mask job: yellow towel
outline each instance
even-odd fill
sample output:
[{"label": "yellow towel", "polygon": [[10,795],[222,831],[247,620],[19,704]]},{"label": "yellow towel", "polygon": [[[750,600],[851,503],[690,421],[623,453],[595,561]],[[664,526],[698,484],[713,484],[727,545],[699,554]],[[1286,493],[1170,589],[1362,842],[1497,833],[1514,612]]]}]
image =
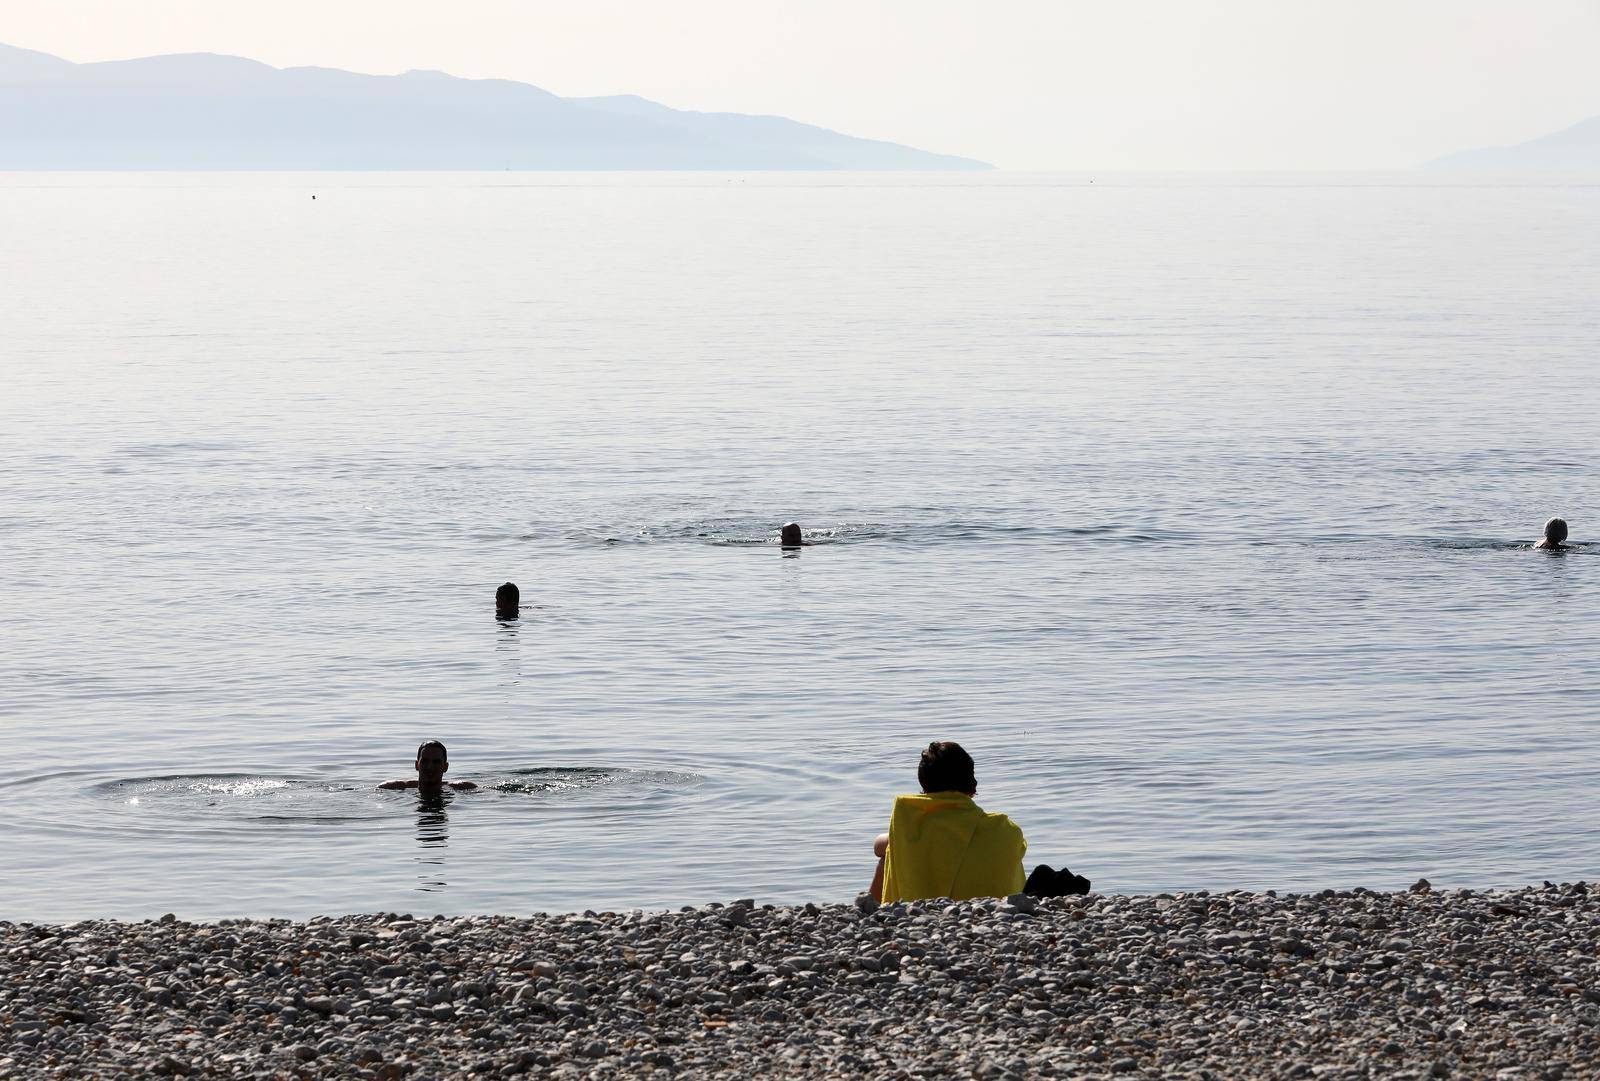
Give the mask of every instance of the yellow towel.
[{"label": "yellow towel", "polygon": [[884,903],[934,897],[961,899],[1020,893],[1024,884],[1022,861],[1027,846],[1021,830],[1006,815],[986,813],[966,794],[951,792],[897,796],[892,811],[881,896]]}]

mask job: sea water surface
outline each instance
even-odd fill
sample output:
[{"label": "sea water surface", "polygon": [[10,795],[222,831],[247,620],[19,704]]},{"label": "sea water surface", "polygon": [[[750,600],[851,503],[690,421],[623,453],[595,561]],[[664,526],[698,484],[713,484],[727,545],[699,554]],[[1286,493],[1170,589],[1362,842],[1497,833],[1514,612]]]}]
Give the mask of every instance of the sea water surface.
[{"label": "sea water surface", "polygon": [[[1104,891],[1500,885],[1600,876],[1600,545],[1554,554],[1528,549],[1545,517],[1564,513],[1578,542],[1600,542],[1600,177],[1449,174],[1238,176],[505,175],[4,175],[0,183],[0,772],[0,919],[616,909],[727,900],[844,901],[867,884],[871,843],[929,739],[959,739],[978,759],[979,802],[1023,825],[1033,861],[1070,864]],[[432,804],[373,786],[401,775],[423,738],[448,742],[454,776],[485,786]],[[491,594],[507,578],[522,586],[522,619],[497,623]],[[782,552],[775,528],[794,518],[813,545]]]}]

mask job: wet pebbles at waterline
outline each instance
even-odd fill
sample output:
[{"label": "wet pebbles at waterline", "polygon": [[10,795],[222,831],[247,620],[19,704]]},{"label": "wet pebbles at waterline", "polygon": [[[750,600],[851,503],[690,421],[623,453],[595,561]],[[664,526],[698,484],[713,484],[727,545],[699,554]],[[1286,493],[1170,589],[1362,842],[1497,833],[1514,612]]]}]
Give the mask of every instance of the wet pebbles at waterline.
[{"label": "wet pebbles at waterline", "polygon": [[417,919],[389,914],[291,921],[0,924],[0,1076],[143,1077],[153,1075],[374,1078],[484,1076],[1085,1077],[1450,1077],[1555,1078],[1586,1074],[1600,1048],[1599,900],[1583,883],[1508,891],[1431,891],[1422,882],[1408,893],[1214,894],[932,902],[776,908],[744,901],[680,911]]}]

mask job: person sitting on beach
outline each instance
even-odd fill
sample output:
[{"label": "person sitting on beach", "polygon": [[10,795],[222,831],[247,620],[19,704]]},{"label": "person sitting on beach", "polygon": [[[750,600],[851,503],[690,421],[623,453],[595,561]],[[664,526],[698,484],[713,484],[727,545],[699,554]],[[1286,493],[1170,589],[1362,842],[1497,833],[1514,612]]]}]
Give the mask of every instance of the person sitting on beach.
[{"label": "person sitting on beach", "polygon": [[1538,549],[1553,550],[1561,550],[1567,547],[1564,543],[1568,535],[1568,526],[1565,520],[1559,517],[1553,517],[1544,524],[1543,537],[1534,547]]},{"label": "person sitting on beach", "polygon": [[442,742],[428,739],[419,746],[415,761],[416,779],[387,781],[379,785],[379,789],[390,790],[416,789],[423,796],[437,796],[446,788],[458,791],[474,790],[478,786],[472,781],[444,782],[443,776],[449,768],[447,750]]},{"label": "person sitting on beach", "polygon": [[917,772],[922,794],[897,796],[892,809],[889,832],[876,838],[874,852],[880,858],[869,893],[883,903],[938,897],[958,899],[1011,895],[1024,890],[1022,860],[1028,846],[1019,827],[1003,814],[985,812],[972,801],[977,788],[973,759],[958,743],[933,741],[922,753]]},{"label": "person sitting on beach", "polygon": [[503,621],[514,620],[518,618],[520,605],[520,592],[517,586],[511,582],[506,582],[497,588],[495,595],[496,613],[496,619]]}]

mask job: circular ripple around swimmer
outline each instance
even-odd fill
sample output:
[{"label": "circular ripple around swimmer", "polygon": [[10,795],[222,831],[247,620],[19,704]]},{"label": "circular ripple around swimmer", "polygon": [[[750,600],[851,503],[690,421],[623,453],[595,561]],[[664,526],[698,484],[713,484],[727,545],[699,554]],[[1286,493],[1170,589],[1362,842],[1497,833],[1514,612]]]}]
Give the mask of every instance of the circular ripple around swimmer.
[{"label": "circular ripple around swimmer", "polygon": [[684,804],[711,798],[699,775],[669,771],[602,767],[538,767],[476,777],[488,794],[503,797],[496,801],[498,812],[520,819],[524,813],[574,815],[596,821],[609,821],[619,817],[633,819],[676,813]]},{"label": "circular ripple around swimmer", "polygon": [[[578,530],[570,534],[571,539],[611,545],[689,542],[718,547],[756,547],[779,545],[779,524],[769,516],[748,516],[699,519],[640,526],[596,527]],[[863,522],[820,524],[803,524],[803,535],[807,546],[856,540],[897,539],[912,535],[903,528]]]},{"label": "circular ripple around swimmer", "polygon": [[702,780],[698,776],[680,772],[604,767],[536,767],[517,770],[486,778],[479,784],[484,788],[507,794],[557,794],[586,792],[605,789],[624,789],[631,795],[642,789],[670,790],[692,786]]},{"label": "circular ripple around swimmer", "polygon": [[143,830],[220,831],[256,828],[277,828],[286,824],[341,825],[379,820],[384,809],[363,786],[345,782],[316,781],[301,778],[224,774],[208,774],[116,779],[90,786],[88,792],[120,815],[117,826]]}]

